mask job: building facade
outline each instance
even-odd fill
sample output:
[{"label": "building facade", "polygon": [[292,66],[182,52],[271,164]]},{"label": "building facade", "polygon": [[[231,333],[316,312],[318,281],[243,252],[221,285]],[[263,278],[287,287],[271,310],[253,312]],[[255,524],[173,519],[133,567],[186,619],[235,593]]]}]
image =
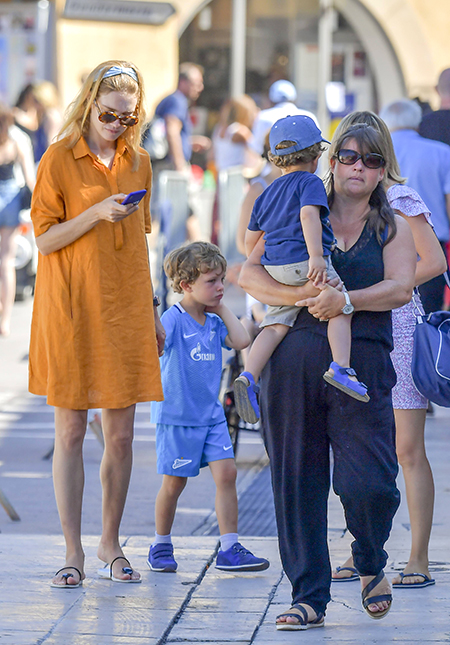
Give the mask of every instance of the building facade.
[{"label": "building facade", "polygon": [[333,4],[329,99],[332,110],[337,113],[351,109],[377,109],[387,102],[403,96],[418,97],[436,107],[435,83],[441,70],[450,66],[450,15],[446,0],[344,0],[171,0],[167,2],[148,2],[143,0],[39,0],[31,2],[0,2],[0,93],[3,99],[12,103],[23,85],[33,80],[46,78],[55,82],[60,91],[63,105],[67,105],[77,92],[83,75],[103,60],[116,58],[134,61],[143,72],[150,112],[161,97],[175,89],[178,61],[192,60],[205,66],[205,90],[201,100],[206,109],[216,110],[230,92],[232,44],[237,32],[232,13],[238,9],[245,11],[245,91],[263,99],[268,85],[277,78],[289,78],[298,88],[300,105],[316,111],[318,105],[320,52],[320,20],[325,4]]}]

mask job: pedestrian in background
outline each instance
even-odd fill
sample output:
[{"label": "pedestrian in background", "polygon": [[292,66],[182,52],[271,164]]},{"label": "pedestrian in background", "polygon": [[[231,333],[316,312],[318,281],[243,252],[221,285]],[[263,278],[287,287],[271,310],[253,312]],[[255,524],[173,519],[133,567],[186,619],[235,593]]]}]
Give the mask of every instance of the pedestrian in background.
[{"label": "pedestrian in background", "polygon": [[[421,588],[434,584],[429,571],[428,549],[432,525],[434,501],[434,485],[432,471],[426,454],[424,434],[428,402],[415,388],[411,374],[411,366],[413,346],[413,335],[416,324],[416,314],[421,308],[420,299],[416,293],[412,300],[401,308],[392,310],[392,321],[394,348],[391,356],[397,377],[397,382],[392,391],[396,431],[396,448],[398,459],[403,471],[411,530],[411,550],[406,566],[392,581],[393,587],[406,588]],[[415,287],[442,273],[446,267],[445,257],[431,226],[430,212],[416,191],[405,184],[405,179],[401,177],[389,131],[382,119],[372,112],[364,111],[351,113],[341,121],[335,133],[336,137],[356,123],[365,123],[379,131],[384,140],[387,151],[384,184],[387,189],[387,198],[394,211],[408,222],[412,232],[418,258],[415,275]],[[360,579],[351,556],[344,564],[333,571],[333,581],[350,581]],[[330,147],[330,156],[336,152]]]},{"label": "pedestrian in background", "polygon": [[[250,147],[253,136],[252,129],[258,110],[255,102],[250,96],[242,95],[225,102],[220,111],[219,120],[213,131],[212,138],[212,149],[211,153],[217,172],[238,166],[242,167],[243,174],[253,170],[260,162],[260,157]],[[220,224],[219,213],[219,186],[217,185],[213,209],[211,239],[213,243],[218,243]]]},{"label": "pedestrian in background", "polygon": [[[86,430],[88,409],[103,408],[102,421],[105,447],[100,470],[103,495],[103,524],[98,556],[104,564],[98,575],[120,582],[141,582],[140,574],[132,569],[119,544],[119,529],[131,473],[133,426],[136,402],[162,399],[158,354],[163,352],[164,334],[153,297],[145,233],[151,230],[149,206],[151,187],[151,168],[148,155],[140,146],[142,125],[145,121],[143,78],[133,63],[112,60],[98,65],[88,76],[67,113],[58,142],[51,145],[39,165],[31,212],[39,255],[30,345],[29,388],[32,393],[47,396],[47,404],[55,406],[55,445],[53,463],[55,495],[66,546],[66,563],[53,577],[52,586],[66,589],[78,587],[84,578],[84,553],[81,540],[81,520],[84,479],[82,447]],[[129,192],[146,189],[147,193],[139,205],[121,203]]]},{"label": "pedestrian in background", "polygon": [[[164,170],[174,170],[186,173],[190,179],[190,162],[193,151],[202,152],[209,149],[211,142],[206,136],[192,135],[192,125],[189,110],[190,105],[198,99],[204,87],[203,80],[203,68],[199,65],[189,62],[180,64],[179,70],[178,83],[176,91],[162,99],[155,109],[155,116],[164,120],[168,149],[167,156],[162,159],[152,159],[153,179],[153,196],[151,209],[154,216],[160,217],[158,183],[159,175]],[[188,233],[189,239],[198,239],[201,235],[198,221],[191,207],[191,212],[187,222]]]},{"label": "pedestrian in background", "polygon": [[308,116],[320,127],[314,114],[308,111],[298,108],[295,104],[297,97],[297,91],[294,85],[290,81],[282,79],[276,81],[270,86],[269,93],[269,98],[273,106],[260,111],[255,121],[253,128],[253,138],[251,145],[256,152],[260,155],[263,153],[265,136],[275,122],[287,116],[293,116],[298,114]]},{"label": "pedestrian in background", "polygon": [[[420,108],[415,101],[403,99],[389,104],[381,110],[380,115],[391,132],[396,157],[402,174],[407,180],[408,186],[415,189],[427,206],[432,215],[432,222],[435,232],[444,252],[450,237],[450,145],[424,138],[418,132],[422,116]],[[425,312],[429,313],[443,309],[445,279],[442,274],[435,278],[420,285],[419,290]]]},{"label": "pedestrian in background", "polygon": [[0,103],[0,337],[7,337],[10,333],[10,324],[16,289],[16,273],[14,263],[16,255],[16,239],[19,223],[19,214],[22,208],[22,193],[21,186],[16,176],[15,169],[18,165],[28,190],[33,191],[35,180],[34,168],[29,156],[27,147],[22,138],[15,136],[13,131],[14,121],[12,110],[6,105]]},{"label": "pedestrian in background", "polygon": [[49,146],[55,139],[62,125],[62,117],[58,92],[55,86],[49,81],[42,81],[38,83],[28,84],[19,95],[14,111],[14,115],[17,126],[29,136],[32,142],[35,164],[39,163],[42,156]]},{"label": "pedestrian in background", "polygon": [[450,68],[445,68],[440,75],[436,88],[440,101],[440,106],[438,110],[429,112],[428,114],[424,115],[419,126],[419,134],[424,137],[450,145]]},{"label": "pedestrian in background", "polygon": [[218,122],[214,129],[212,137],[214,161],[217,171],[224,170],[234,166],[241,166],[245,168],[254,168],[261,158],[249,148],[253,135],[252,128],[258,113],[258,109],[253,99],[247,95],[242,95],[225,102],[220,111]]},{"label": "pedestrian in background", "polygon": [[234,314],[222,303],[226,265],[226,260],[215,245],[204,242],[196,242],[174,250],[166,258],[164,264],[165,270],[175,292],[183,295],[182,300],[163,313],[162,320],[166,333],[165,351],[161,361],[164,401],[152,405],[152,421],[156,423],[157,469],[164,479],[155,504],[156,539],[149,549],[148,565],[155,572],[175,572],[178,566],[174,556],[171,532],[178,500],[187,483],[187,479],[198,475],[201,467],[209,466],[216,486],[216,511],[220,533],[220,550],[217,557],[216,568],[231,571],[258,571],[268,569],[269,561],[255,556],[238,542],[238,505],[236,489],[237,472],[228,428],[223,408],[218,398],[222,371],[222,348],[241,350],[249,344],[248,334]]},{"label": "pedestrian in background", "polygon": [[[366,165],[372,153],[386,157],[387,152],[378,133],[370,126],[356,125],[331,142],[336,154],[332,159],[328,187],[331,223],[337,242],[332,257],[333,264],[347,288],[351,306],[355,311],[352,323],[352,363],[371,393],[370,401],[364,404],[328,386],[323,379],[323,372],[330,360],[330,351],[326,335],[326,324],[319,321],[340,314],[347,303],[342,292],[330,285],[314,298],[309,283],[302,287],[287,286],[274,281],[259,263],[265,247],[260,243],[244,265],[240,284],[259,299],[272,304],[302,305],[295,324],[273,354],[263,373],[260,404],[271,468],[281,557],[284,569],[292,585],[292,607],[277,617],[277,630],[300,630],[323,626],[326,607],[330,599],[331,570],[327,540],[327,502],[330,484],[330,444],[334,455],[333,486],[344,506],[349,527],[355,538],[352,547],[355,563],[361,574],[362,604],[370,618],[384,618],[392,603],[391,588],[382,571],[388,558],[384,548],[400,498],[395,482],[398,469],[395,448],[394,418],[390,391],[396,380],[389,354],[392,348],[391,309],[410,301],[416,259],[412,236],[408,224],[389,209],[381,183],[385,167],[371,168]],[[353,157],[339,155],[341,150],[354,151]]]}]

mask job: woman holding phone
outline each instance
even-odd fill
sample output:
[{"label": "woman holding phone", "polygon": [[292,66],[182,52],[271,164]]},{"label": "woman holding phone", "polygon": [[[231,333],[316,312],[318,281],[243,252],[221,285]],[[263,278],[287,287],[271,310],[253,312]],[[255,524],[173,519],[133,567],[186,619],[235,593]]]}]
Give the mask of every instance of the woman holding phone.
[{"label": "woman holding phone", "polygon": [[[149,206],[152,174],[148,154],[139,146],[144,118],[142,75],[132,63],[112,60],[98,65],[89,75],[68,111],[57,142],[49,147],[39,165],[31,212],[39,255],[30,346],[29,388],[32,393],[47,396],[47,404],[55,406],[55,443],[53,473],[56,500],[66,545],[65,565],[53,576],[51,586],[66,589],[78,587],[84,578],[84,553],[81,541],[81,517],[84,476],[82,448],[86,430],[88,409],[101,408],[105,447],[100,470],[102,489],[102,533],[97,555],[105,565],[98,572],[100,576],[122,583],[141,582],[140,574],[132,569],[119,544],[119,530],[131,472],[134,412],[136,402],[162,399],[158,356],[163,352],[164,332],[157,314],[157,302],[153,296],[145,234],[151,231]],[[128,193],[146,189],[146,194],[139,204],[122,204]]]}]

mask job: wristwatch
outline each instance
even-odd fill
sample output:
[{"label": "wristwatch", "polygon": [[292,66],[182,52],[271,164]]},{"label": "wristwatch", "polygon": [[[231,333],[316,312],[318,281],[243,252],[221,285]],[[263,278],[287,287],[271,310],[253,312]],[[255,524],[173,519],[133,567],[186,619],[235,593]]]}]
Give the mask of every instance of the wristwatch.
[{"label": "wristwatch", "polygon": [[353,313],[354,311],[354,307],[351,302],[347,291],[344,290],[342,293],[343,293],[345,300],[346,304],[345,305],[342,309],[342,313],[348,315]]},{"label": "wristwatch", "polygon": [[155,307],[159,307],[161,305],[161,301],[159,297],[160,296],[154,295],[153,298],[153,306]]}]

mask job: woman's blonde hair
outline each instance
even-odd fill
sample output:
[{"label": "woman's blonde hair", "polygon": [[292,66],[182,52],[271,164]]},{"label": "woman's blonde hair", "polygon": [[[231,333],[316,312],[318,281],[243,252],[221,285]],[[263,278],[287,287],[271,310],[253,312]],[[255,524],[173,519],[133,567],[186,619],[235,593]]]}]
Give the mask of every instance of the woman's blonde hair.
[{"label": "woman's blonde hair", "polygon": [[243,94],[243,95],[230,99],[224,104],[221,110],[219,119],[220,129],[220,136],[224,136],[226,128],[233,123],[239,123],[245,126],[251,130],[258,110],[256,103],[250,96]]},{"label": "woman's blonde hair", "polygon": [[211,243],[199,241],[184,245],[171,251],[166,257],[164,261],[164,270],[167,276],[171,281],[172,289],[177,293],[183,293],[181,282],[192,284],[197,280],[200,274],[215,270],[220,270],[225,274],[227,266],[226,260],[217,246]]},{"label": "woman's blonde hair", "polygon": [[343,132],[347,131],[349,127],[360,124],[364,124],[370,126],[376,130],[381,134],[384,145],[385,172],[383,180],[384,185],[390,182],[404,184],[407,180],[400,175],[400,168],[395,153],[390,132],[385,122],[376,113],[369,111],[354,111],[342,119],[338,125],[334,134],[333,140],[329,149],[329,159],[336,155],[336,143],[340,138]]},{"label": "woman's blonde hair", "polygon": [[58,108],[60,103],[58,91],[55,85],[49,81],[42,81],[33,85],[33,93],[38,102],[46,109],[53,108]]},{"label": "woman's blonde hair", "polygon": [[[67,146],[72,149],[82,136],[86,136],[89,130],[91,109],[96,98],[100,95],[112,92],[119,92],[137,96],[136,112],[140,118],[136,126],[128,127],[121,135],[127,144],[133,160],[133,171],[139,167],[139,150],[143,128],[146,124],[145,100],[142,75],[136,66],[129,62],[117,60],[109,60],[98,65],[86,78],[79,93],[66,110],[64,123],[58,135],[58,140],[67,139]],[[128,68],[136,75],[137,81],[127,73],[120,74],[104,78],[105,73],[113,66]]]}]

